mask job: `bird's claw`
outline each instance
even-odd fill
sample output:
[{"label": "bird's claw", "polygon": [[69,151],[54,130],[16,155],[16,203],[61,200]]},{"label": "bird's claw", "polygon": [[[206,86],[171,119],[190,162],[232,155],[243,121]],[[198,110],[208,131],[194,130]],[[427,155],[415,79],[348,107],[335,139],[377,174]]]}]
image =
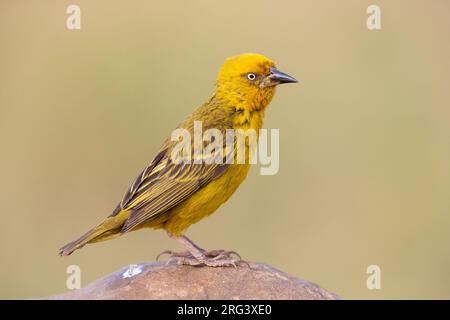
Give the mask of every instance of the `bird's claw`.
[{"label": "bird's claw", "polygon": [[233,256],[234,256],[240,261],[242,260],[241,256],[236,252],[235,251],[219,250],[212,250],[208,252],[205,252],[205,256],[210,257],[212,257],[214,260],[218,260],[224,258],[230,258]]},{"label": "bird's claw", "polygon": [[236,268],[241,262],[249,266],[248,262],[244,261],[238,253],[234,251],[220,250],[204,251],[201,256],[193,256],[189,251],[181,252],[173,252],[168,250],[161,253],[157,256],[157,260],[161,256],[165,254],[170,254],[170,256],[166,263],[169,264],[173,262],[179,265],[201,266],[218,267],[228,267],[232,266]]},{"label": "bird's claw", "polygon": [[175,252],[173,252],[170,250],[166,250],[160,253],[156,256],[156,261],[159,261],[159,258],[164,255],[168,254],[170,255],[174,253]]},{"label": "bird's claw", "polygon": [[176,252],[169,250],[165,250],[157,255],[156,260],[157,262],[161,256],[168,254],[169,256],[169,260],[172,258],[177,258],[186,257],[192,255],[189,251],[180,252]]}]

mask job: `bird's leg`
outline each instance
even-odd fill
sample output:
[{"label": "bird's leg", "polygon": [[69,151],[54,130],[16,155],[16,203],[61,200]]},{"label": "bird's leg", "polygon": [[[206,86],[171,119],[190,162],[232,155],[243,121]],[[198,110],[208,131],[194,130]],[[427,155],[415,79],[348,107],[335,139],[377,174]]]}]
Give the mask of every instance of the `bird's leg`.
[{"label": "bird's leg", "polygon": [[174,237],[173,235],[169,234],[169,236],[173,239],[177,240],[179,242],[184,246],[192,253],[191,249],[192,250],[195,250],[201,252],[201,253],[205,253],[207,251],[197,245],[191,240],[187,237],[183,235],[178,237]]},{"label": "bird's leg", "polygon": [[179,264],[184,264],[196,266],[204,265],[214,267],[236,266],[241,260],[240,255],[233,251],[217,250],[207,251],[196,245],[195,243],[185,236],[174,236],[168,232],[169,237],[175,240],[185,247],[189,251],[178,253],[167,251],[161,254],[169,253],[170,255],[168,262],[175,261]]},{"label": "bird's leg", "polygon": [[[188,248],[188,251],[180,252],[176,252],[169,250],[164,251],[159,254],[156,259],[158,260],[160,256],[167,254],[171,255],[170,256],[168,263],[176,259],[180,260],[182,258],[194,257],[194,255],[191,251],[195,251],[197,255],[198,255],[203,253],[207,251],[198,246],[192,241],[188,238],[186,236],[174,237],[171,233],[167,232],[167,235],[171,238],[179,241],[181,240],[184,247]],[[180,238],[180,240],[177,239]]]}]

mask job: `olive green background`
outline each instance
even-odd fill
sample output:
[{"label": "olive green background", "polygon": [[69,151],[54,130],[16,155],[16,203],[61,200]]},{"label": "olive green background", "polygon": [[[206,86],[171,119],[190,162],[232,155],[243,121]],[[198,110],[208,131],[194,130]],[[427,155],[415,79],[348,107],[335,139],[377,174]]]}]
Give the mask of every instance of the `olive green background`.
[{"label": "olive green background", "polygon": [[[226,57],[245,52],[259,52],[275,60],[279,68],[299,79],[299,84],[281,86],[266,114],[266,128],[280,128],[280,171],[275,176],[261,176],[256,166],[236,194],[211,217],[189,228],[188,235],[203,247],[235,249],[247,260],[265,262],[291,274],[315,282],[345,298],[450,298],[450,41],[450,2],[445,0],[423,1],[269,1],[265,0],[249,1],[10,1],[0,3],[0,191],[1,211],[0,234],[0,298],[22,298],[39,297],[66,291],[66,267],[74,263],[81,267],[83,285],[128,264],[152,260],[164,249],[182,249],[161,231],[136,231],[116,240],[85,247],[70,257],[58,257],[58,247],[76,238],[109,215],[137,174],[154,156],[160,144],[184,117],[210,96],[218,69]],[[377,3],[382,9],[382,31],[369,31],[366,27],[366,7]],[[70,3],[81,6],[82,28],[74,31],[66,30],[66,8]],[[381,266],[381,290],[366,289],[366,268],[373,264]]]}]

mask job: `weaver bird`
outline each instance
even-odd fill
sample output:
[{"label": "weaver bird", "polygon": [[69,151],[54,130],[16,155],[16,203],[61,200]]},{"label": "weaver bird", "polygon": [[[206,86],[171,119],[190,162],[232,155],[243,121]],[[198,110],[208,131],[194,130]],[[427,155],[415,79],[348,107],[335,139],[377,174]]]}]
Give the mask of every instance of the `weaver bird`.
[{"label": "weaver bird", "polygon": [[[191,265],[222,266],[232,266],[240,259],[234,255],[235,252],[222,250],[206,251],[195,244],[183,234],[188,227],[214,212],[233,194],[246,177],[250,166],[248,161],[242,164],[230,163],[176,163],[171,159],[171,154],[176,144],[172,139],[167,139],[153,160],[141,173],[127,191],[113,212],[101,223],[76,240],[60,248],[60,255],[68,255],[87,244],[111,239],[128,232],[143,228],[165,229],[168,235],[183,245],[188,251],[180,253],[169,252],[178,263]],[[249,53],[231,57],[225,61],[218,74],[214,92],[207,102],[201,105],[177,127],[192,133],[194,129],[194,121],[201,121],[204,129],[215,128],[223,132],[228,129],[241,130],[254,129],[257,133],[262,126],[265,110],[274,96],[276,85],[297,82],[294,78],[276,69],[274,62],[262,55]],[[235,145],[233,152],[237,152],[239,146]],[[248,140],[244,146],[248,152]]]}]

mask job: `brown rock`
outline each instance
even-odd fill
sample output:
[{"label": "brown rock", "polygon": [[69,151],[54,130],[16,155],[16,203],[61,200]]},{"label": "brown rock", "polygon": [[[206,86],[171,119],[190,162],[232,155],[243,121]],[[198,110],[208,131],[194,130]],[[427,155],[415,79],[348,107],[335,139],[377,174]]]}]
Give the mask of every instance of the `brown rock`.
[{"label": "brown rock", "polygon": [[241,264],[237,267],[216,268],[208,267],[197,267],[160,263],[146,263],[127,267],[97,280],[83,288],[63,294],[50,297],[49,299],[178,299],[277,299],[328,300],[340,299],[337,295],[327,291],[313,283],[293,277],[265,264],[257,263]]}]

